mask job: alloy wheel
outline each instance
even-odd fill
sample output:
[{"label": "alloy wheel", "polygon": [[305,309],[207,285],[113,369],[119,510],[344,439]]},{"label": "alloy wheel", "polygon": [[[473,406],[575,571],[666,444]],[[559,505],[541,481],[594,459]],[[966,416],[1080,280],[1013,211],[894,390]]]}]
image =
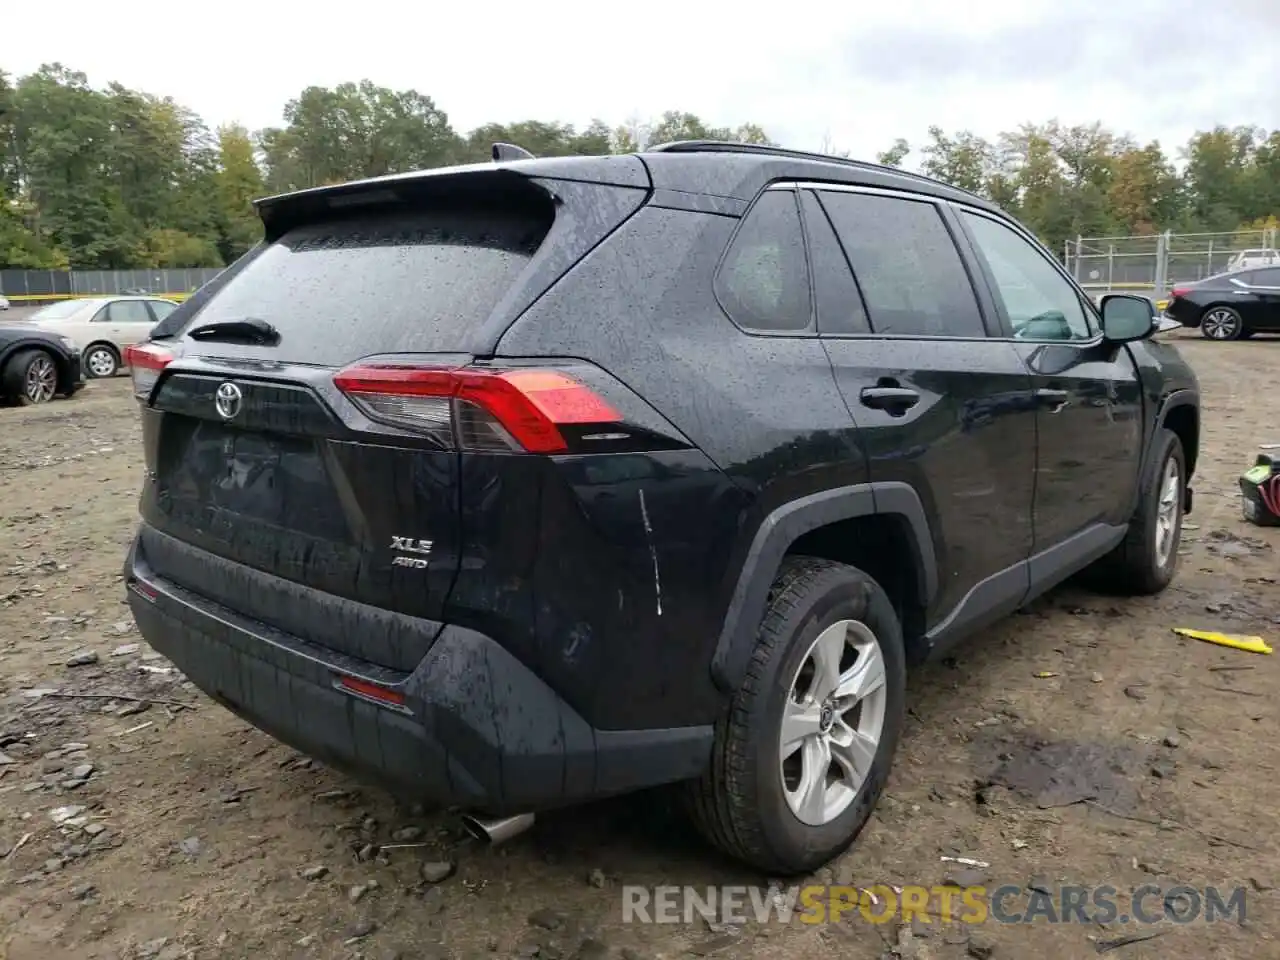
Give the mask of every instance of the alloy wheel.
[{"label": "alloy wheel", "polygon": [[787,804],[799,821],[810,826],[822,826],[836,819],[850,807],[870,772],[880,744],[887,707],[885,659],[873,631],[858,620],[841,620],[824,629],[811,645],[792,680],[783,713],[779,742],[781,780]]},{"label": "alloy wheel", "polygon": [[27,369],[24,390],[27,400],[33,404],[45,403],[53,399],[57,386],[57,372],[53,362],[49,357],[42,354],[35,357]]},{"label": "alloy wheel", "polygon": [[1177,461],[1171,456],[1167,460],[1162,476],[1156,509],[1156,520],[1154,533],[1156,558],[1161,568],[1165,567],[1169,562],[1176,545],[1180,507],[1181,483],[1180,467]]},{"label": "alloy wheel", "polygon": [[1231,340],[1239,333],[1240,317],[1233,311],[1226,308],[1215,308],[1207,313],[1201,321],[1202,331],[1207,338],[1218,340]]}]

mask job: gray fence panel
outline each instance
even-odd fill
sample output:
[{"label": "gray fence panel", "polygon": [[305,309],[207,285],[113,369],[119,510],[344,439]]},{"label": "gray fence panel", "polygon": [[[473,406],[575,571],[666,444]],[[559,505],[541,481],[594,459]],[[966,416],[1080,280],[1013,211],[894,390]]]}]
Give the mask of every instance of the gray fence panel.
[{"label": "gray fence panel", "polygon": [[0,270],[0,292],[11,298],[33,297],[42,299],[67,296],[73,293],[72,277],[65,271],[37,270]]},{"label": "gray fence panel", "polygon": [[1136,290],[1162,297],[1175,285],[1194,282],[1227,270],[1233,257],[1245,250],[1275,248],[1277,244],[1277,231],[1269,229],[1217,234],[1166,234],[1139,237],[1079,238],[1066,244],[1065,263],[1068,271],[1085,287],[1096,292]]},{"label": "gray fence panel", "polygon": [[0,292],[19,302],[26,298],[41,301],[51,298],[82,296],[116,295],[134,290],[153,295],[188,295],[220,273],[222,268],[190,268],[186,269],[153,269],[109,271],[97,270],[54,271],[48,270],[0,270]]}]

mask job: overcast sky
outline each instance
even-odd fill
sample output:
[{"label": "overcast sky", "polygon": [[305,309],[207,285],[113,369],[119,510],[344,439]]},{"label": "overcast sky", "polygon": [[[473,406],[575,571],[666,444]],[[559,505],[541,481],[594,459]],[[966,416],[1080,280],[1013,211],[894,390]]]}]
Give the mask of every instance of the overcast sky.
[{"label": "overcast sky", "polygon": [[1195,130],[1219,123],[1280,127],[1280,0],[895,0],[885,3],[821,0],[792,4],[686,0],[645,2],[376,0],[347,4],[277,0],[224,0],[195,6],[148,0],[66,0],[58,4],[14,0],[4,6],[0,68],[18,75],[55,60],[85,72],[96,86],[110,81],[172,97],[199,112],[212,125],[235,121],[254,129],[280,123],[282,105],[306,86],[367,78],[379,84],[429,94],[462,132],[485,122],[538,118],[584,125],[595,116],[614,124],[674,108],[693,112],[718,125],[756,121],[783,145],[814,150],[826,143],[868,159],[899,135],[919,144],[931,124],[993,136],[1024,121],[1103,122],[1116,130],[1177,147]]}]

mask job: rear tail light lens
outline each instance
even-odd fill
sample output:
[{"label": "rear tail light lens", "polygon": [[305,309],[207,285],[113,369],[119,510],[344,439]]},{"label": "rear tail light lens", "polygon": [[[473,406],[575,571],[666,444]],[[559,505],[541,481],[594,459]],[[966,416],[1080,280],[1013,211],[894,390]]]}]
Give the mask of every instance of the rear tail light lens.
[{"label": "rear tail light lens", "polygon": [[1185,296],[1191,292],[1191,288],[1187,287],[1182,287],[1178,288],[1173,288],[1171,292],[1171,299]]},{"label": "rear tail light lens", "polygon": [[148,342],[126,347],[124,359],[130,370],[136,397],[144,400],[149,398],[161,373],[167,365],[174,360],[174,353],[162,345],[152,342]]},{"label": "rear tail light lens", "polygon": [[616,409],[598,394],[563,371],[543,369],[486,370],[475,368],[432,368],[359,363],[336,374],[335,383],[369,418],[426,434],[451,447],[456,443],[464,449],[556,453],[569,449],[560,427],[577,424],[616,424],[623,419]]}]

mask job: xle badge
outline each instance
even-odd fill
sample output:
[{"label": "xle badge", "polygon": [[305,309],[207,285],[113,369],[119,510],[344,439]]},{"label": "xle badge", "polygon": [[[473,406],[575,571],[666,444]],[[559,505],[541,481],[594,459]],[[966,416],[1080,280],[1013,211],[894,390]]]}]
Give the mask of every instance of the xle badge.
[{"label": "xle badge", "polygon": [[393,536],[390,549],[395,552],[392,562],[393,566],[408,567],[414,569],[427,569],[433,541],[408,537]]}]

